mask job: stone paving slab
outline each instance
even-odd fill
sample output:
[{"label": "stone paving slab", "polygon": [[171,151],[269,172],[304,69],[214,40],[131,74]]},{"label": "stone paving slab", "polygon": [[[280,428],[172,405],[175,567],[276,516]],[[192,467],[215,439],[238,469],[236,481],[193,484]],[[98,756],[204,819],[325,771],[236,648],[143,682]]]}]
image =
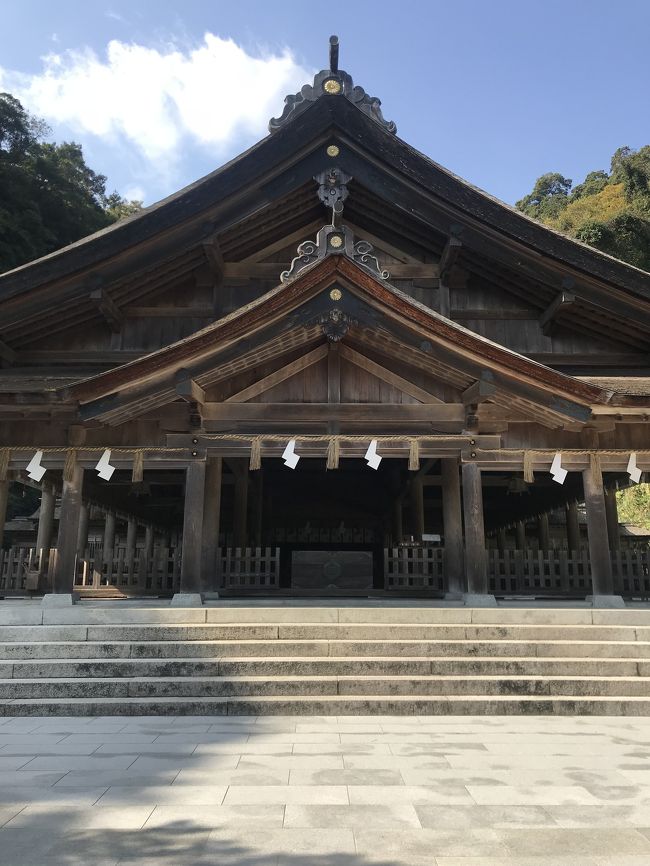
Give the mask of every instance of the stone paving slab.
[{"label": "stone paving slab", "polygon": [[221,719],[177,716],[131,719],[106,717],[0,719],[0,866],[230,866],[482,866],[648,866],[650,862],[650,718],[439,717],[250,717]]}]

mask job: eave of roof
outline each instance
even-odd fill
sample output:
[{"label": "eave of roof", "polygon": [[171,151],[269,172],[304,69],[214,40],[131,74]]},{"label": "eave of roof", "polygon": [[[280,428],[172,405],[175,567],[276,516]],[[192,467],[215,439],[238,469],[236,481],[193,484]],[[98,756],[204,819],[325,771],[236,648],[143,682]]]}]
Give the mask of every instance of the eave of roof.
[{"label": "eave of roof", "polygon": [[0,299],[95,265],[103,259],[145,241],[185,220],[197,217],[212,204],[241,192],[243,183],[249,184],[273,166],[296,157],[301,146],[305,146],[333,126],[364,150],[371,152],[410,181],[488,227],[498,231],[538,253],[650,300],[650,274],[563,235],[530,218],[458,177],[400,139],[384,130],[346,99],[323,96],[285,127],[257,144],[212,173],[137,214],[56,252],[0,276]]}]

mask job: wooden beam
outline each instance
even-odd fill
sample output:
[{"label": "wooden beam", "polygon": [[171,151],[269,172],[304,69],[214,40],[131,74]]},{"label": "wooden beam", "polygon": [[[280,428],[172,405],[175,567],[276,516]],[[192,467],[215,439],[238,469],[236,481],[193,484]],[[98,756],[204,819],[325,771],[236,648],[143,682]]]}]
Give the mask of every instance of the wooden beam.
[{"label": "wooden beam", "polygon": [[177,396],[189,403],[195,403],[202,406],[205,402],[205,392],[197,382],[189,376],[187,370],[179,370],[176,376],[175,391]]},{"label": "wooden beam", "polygon": [[439,398],[374,361],[343,343],[340,349],[341,357],[374,376],[423,403],[431,404],[436,403],[444,403]]},{"label": "wooden beam", "polygon": [[486,378],[482,377],[464,390],[462,394],[462,402],[466,405],[479,404],[494,396],[496,389],[495,385]]},{"label": "wooden beam", "polygon": [[322,345],[266,376],[244,389],[228,397],[224,402],[228,403],[242,403],[252,399],[257,396],[327,357],[328,353],[328,345]]},{"label": "wooden beam", "polygon": [[444,279],[448,277],[449,273],[457,261],[462,248],[462,242],[457,238],[452,236],[448,238],[439,261],[439,269],[440,279]]},{"label": "wooden beam", "polygon": [[576,297],[573,293],[562,291],[542,313],[539,318],[540,327],[545,336],[552,336],[555,325],[555,320],[558,314],[576,303]]},{"label": "wooden beam", "polygon": [[207,262],[218,283],[223,279],[224,273],[224,262],[220,247],[216,239],[213,238],[202,242],[202,246]]},{"label": "wooden beam", "polygon": [[322,227],[322,221],[311,223],[287,235],[283,235],[279,240],[259,250],[242,260],[242,263],[257,263],[280,251],[306,240],[312,238],[317,230]]},{"label": "wooden beam", "polygon": [[[266,262],[260,263],[244,261],[245,262],[233,262],[224,264],[224,279],[266,279],[273,280],[279,283],[281,272],[286,269],[288,262]],[[407,264],[401,263],[391,263],[386,266],[392,279],[433,279],[437,277],[438,269],[437,265],[430,263]]]},{"label": "wooden beam", "polygon": [[341,367],[340,362],[342,346],[337,342],[329,341],[327,347],[327,360],[328,358],[327,369],[328,403],[333,404],[340,404],[341,400]]},{"label": "wooden beam", "polygon": [[0,360],[3,362],[1,366],[9,366],[13,365],[16,359],[16,352],[8,345],[4,341],[0,340]]},{"label": "wooden beam", "polygon": [[231,403],[207,403],[202,407],[204,420],[231,422],[324,422],[340,420],[347,422],[422,422],[427,423],[442,422],[463,423],[465,419],[465,407],[461,404],[402,404],[356,403],[329,404],[319,403]]},{"label": "wooden beam", "polygon": [[113,332],[118,333],[121,329],[124,319],[122,312],[112,299],[102,287],[93,291],[89,295],[90,299],[104,318],[107,323]]}]

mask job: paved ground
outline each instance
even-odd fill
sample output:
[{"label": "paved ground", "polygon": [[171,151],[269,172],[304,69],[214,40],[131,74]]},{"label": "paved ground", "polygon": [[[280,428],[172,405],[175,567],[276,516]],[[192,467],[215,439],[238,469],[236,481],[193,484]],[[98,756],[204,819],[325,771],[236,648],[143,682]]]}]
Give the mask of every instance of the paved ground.
[{"label": "paved ground", "polygon": [[110,717],[106,718],[0,718],[0,864],[8,866],[112,866],[116,864],[281,866],[399,866],[648,866],[650,862],[650,720],[626,718],[506,718],[266,717],[258,718]]}]

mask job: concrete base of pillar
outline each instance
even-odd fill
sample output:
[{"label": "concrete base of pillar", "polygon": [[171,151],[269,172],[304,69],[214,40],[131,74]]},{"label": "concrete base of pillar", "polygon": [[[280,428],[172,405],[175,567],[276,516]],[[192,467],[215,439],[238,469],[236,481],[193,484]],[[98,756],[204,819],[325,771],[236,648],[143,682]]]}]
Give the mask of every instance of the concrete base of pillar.
[{"label": "concrete base of pillar", "polygon": [[615,608],[618,609],[626,607],[625,602],[621,596],[615,595],[597,595],[587,596],[586,601],[591,603],[594,608],[609,609]]},{"label": "concrete base of pillar", "polygon": [[221,597],[217,591],[207,591],[202,594],[204,601],[218,600]]},{"label": "concrete base of pillar", "polygon": [[199,607],[203,605],[203,597],[201,593],[175,593],[171,601],[171,607]]},{"label": "concrete base of pillar", "polygon": [[78,602],[80,596],[76,593],[48,593],[43,596],[42,602],[42,606],[47,607],[68,607]]},{"label": "concrete base of pillar", "polygon": [[482,594],[464,593],[462,597],[465,606],[470,607],[479,607],[483,608],[492,607],[497,607],[497,603],[495,597],[490,594]]},{"label": "concrete base of pillar", "polygon": [[462,602],[464,598],[463,592],[446,592],[444,596],[444,600],[449,601],[453,601]]}]

